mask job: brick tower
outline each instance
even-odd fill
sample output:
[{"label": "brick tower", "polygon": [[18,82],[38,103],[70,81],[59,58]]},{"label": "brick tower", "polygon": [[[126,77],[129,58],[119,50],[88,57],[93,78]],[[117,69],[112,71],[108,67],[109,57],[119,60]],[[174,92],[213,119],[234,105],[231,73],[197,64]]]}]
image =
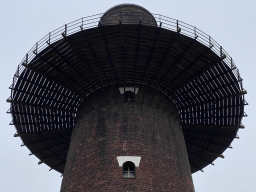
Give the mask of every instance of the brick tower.
[{"label": "brick tower", "polygon": [[44,163],[52,169],[64,174],[60,192],[91,191],[175,191],[193,192],[194,188],[191,174],[212,163],[218,157],[225,158],[222,154],[236,136],[237,130],[244,127],[241,123],[246,102],[244,98],[245,91],[242,86],[242,80],[232,58],[211,37],[194,27],[161,15],[154,15],[138,5],[122,4],[112,8],[102,15],[96,15],[72,22],[50,33],[37,43],[26,56],[16,71],[11,89],[11,96],[7,101],[11,103],[12,124],[16,125],[17,133],[13,136],[21,138],[30,151],[40,159],[39,164]]}]

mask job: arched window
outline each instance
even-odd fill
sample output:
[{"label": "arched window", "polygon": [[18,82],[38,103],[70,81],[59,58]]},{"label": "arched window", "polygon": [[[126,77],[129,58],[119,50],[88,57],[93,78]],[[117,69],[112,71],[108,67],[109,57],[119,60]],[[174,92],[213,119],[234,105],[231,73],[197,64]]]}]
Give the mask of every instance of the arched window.
[{"label": "arched window", "polygon": [[123,166],[123,178],[135,178],[135,166],[133,162],[128,161],[124,163]]}]

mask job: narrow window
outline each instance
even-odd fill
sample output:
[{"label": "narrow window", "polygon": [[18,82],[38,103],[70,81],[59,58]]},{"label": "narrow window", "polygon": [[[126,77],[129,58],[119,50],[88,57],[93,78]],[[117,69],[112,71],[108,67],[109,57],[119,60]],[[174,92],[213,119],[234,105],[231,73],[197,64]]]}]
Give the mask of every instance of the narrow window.
[{"label": "narrow window", "polygon": [[134,101],[134,93],[131,91],[126,91],[125,94],[125,100],[128,101]]},{"label": "narrow window", "polygon": [[124,163],[123,166],[123,178],[135,178],[135,167],[134,163],[133,163],[129,161],[128,161]]}]

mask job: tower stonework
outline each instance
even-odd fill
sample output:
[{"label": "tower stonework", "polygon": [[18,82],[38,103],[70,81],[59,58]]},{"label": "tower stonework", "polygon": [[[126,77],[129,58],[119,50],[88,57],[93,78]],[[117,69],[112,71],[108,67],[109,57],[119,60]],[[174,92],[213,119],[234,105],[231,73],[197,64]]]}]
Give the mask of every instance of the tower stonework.
[{"label": "tower stonework", "polygon": [[[194,191],[189,162],[188,160],[186,147],[181,125],[179,123],[177,112],[171,116],[170,113],[174,110],[174,105],[164,112],[164,106],[157,108],[157,105],[161,98],[160,92],[156,96],[155,101],[151,106],[147,104],[150,102],[150,95],[146,96],[143,104],[140,102],[143,96],[143,90],[139,89],[133,101],[124,101],[123,96],[116,91],[119,94],[116,101],[112,99],[110,105],[103,105],[99,106],[92,111],[85,113],[88,108],[87,102],[82,103],[78,111],[78,119],[73,132],[64,173],[61,192],[86,191],[186,191],[190,192]],[[135,170],[135,178],[129,179],[123,177],[123,168],[118,166],[117,156],[137,156],[141,157],[140,164]],[[110,88],[108,98],[115,98]],[[93,97],[91,97],[89,103],[97,103]],[[154,90],[147,89],[147,94]],[[165,98],[167,103],[169,98]]]},{"label": "tower stonework", "polygon": [[203,169],[218,158],[224,158],[223,153],[237,136],[238,129],[243,128],[242,119],[245,115],[244,106],[248,104],[244,98],[245,93],[239,72],[233,60],[220,45],[207,35],[195,27],[165,16],[152,14],[141,6],[129,4],[122,4],[111,8],[105,13],[82,18],[56,29],[43,38],[28,52],[15,73],[11,90],[11,95],[7,100],[11,106],[8,112],[12,114],[11,125],[15,125],[17,132],[14,136],[20,137],[24,145],[39,159],[38,165],[44,163],[52,169],[64,174],[60,192],[97,192],[118,191],[195,192],[191,174]]}]

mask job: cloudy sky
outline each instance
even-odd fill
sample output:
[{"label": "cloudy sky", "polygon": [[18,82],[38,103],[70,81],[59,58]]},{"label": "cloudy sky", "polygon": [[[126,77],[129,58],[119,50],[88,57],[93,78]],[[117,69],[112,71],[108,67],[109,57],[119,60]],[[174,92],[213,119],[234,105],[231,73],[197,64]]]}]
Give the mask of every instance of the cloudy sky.
[{"label": "cloudy sky", "polygon": [[254,93],[256,88],[256,0],[174,0],[162,1],[160,0],[134,1],[72,0],[64,0],[60,1],[54,0],[18,0],[0,0],[0,75],[1,79],[0,84],[0,127],[1,131],[0,136],[0,192],[55,192],[59,191],[62,179],[57,171],[49,171],[49,169],[45,164],[38,165],[38,159],[34,156],[29,156],[29,150],[25,147],[20,147],[22,141],[18,138],[13,137],[15,130],[14,126],[10,126],[11,116],[5,112],[9,109],[9,104],[5,102],[11,91],[7,88],[11,85],[13,75],[18,65],[27,52],[31,49],[34,44],[49,32],[63,25],[79,18],[105,12],[108,9],[115,5],[123,3],[132,3],[140,5],[144,7],[153,13],[158,13],[185,22],[198,28],[208,34],[220,44],[229,54],[233,59],[240,71],[240,75],[244,79],[243,84],[248,93],[245,98],[249,104],[245,110],[249,117],[242,119],[246,129],[241,129],[238,133],[239,139],[235,139],[232,144],[233,149],[227,149],[224,153],[225,159],[218,159],[214,161],[214,166],[210,165],[204,169],[204,173],[200,172],[193,174],[193,179],[196,192],[256,192],[256,128],[253,122],[256,118],[255,112],[252,110],[256,108]]}]

